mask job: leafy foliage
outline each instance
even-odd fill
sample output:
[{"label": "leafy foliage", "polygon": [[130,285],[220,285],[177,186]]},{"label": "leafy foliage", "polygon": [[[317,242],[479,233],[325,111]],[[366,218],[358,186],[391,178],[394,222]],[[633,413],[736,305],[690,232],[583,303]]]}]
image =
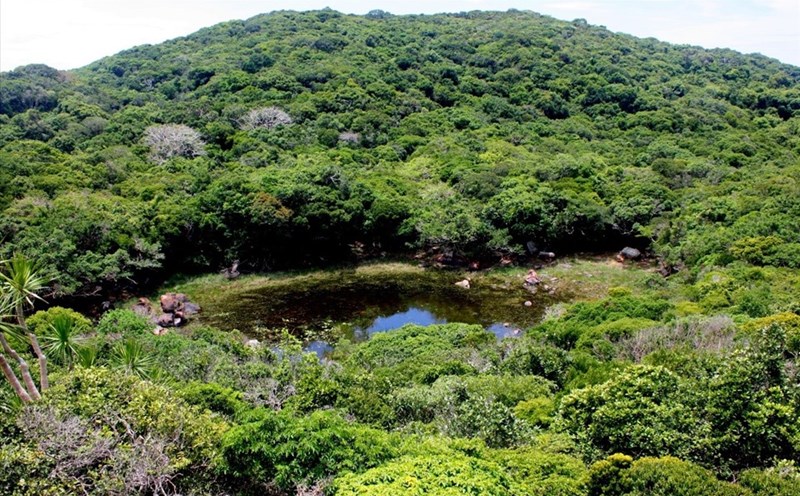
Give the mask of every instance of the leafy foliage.
[{"label": "leafy foliage", "polygon": [[44,66],[28,66],[0,75],[0,228],[5,256],[22,250],[59,275],[58,294],[88,294],[184,269],[217,269],[238,259],[249,270],[349,259],[356,244],[395,252],[417,247],[441,253],[497,260],[501,256],[524,253],[528,241],[543,249],[618,249],[622,243],[650,244],[670,264],[726,264],[737,260],[765,266],[798,267],[797,118],[800,111],[797,69],[764,57],[636,39],[579,22],[562,22],[530,12],[474,12],[431,16],[351,15],[324,11],[273,13],[215,26],[160,45],[136,47],[67,74]]},{"label": "leafy foliage", "polygon": [[306,417],[294,418],[289,414],[261,411],[254,413],[252,418],[245,418],[227,434],[223,444],[223,452],[225,459],[224,471],[231,475],[257,481],[274,480],[279,487],[289,488],[303,481],[316,481],[340,472],[363,470],[379,464],[395,454],[391,437],[384,432],[348,423],[334,412],[318,411]]},{"label": "leafy foliage", "polygon": [[[0,387],[0,491],[4,494],[267,494],[728,495],[786,495],[798,493],[800,320],[796,295],[800,284],[800,70],[758,55],[680,46],[614,34],[579,19],[569,23],[518,10],[399,17],[379,10],[359,17],[326,9],[314,12],[277,12],[211,27],[159,45],[136,47],[69,73],[36,64],[0,74],[0,271],[0,325],[4,374],[13,388]],[[246,346],[242,333],[196,325],[158,337],[150,320],[124,308],[107,311],[95,325],[72,310],[56,307],[25,317],[45,287],[57,297],[97,296],[148,286],[178,272],[216,271],[235,262],[248,271],[314,265],[414,251],[444,263],[520,261],[540,251],[608,251],[634,245],[657,257],[669,279],[650,273],[642,285],[551,308],[543,321],[516,338],[500,340],[478,325],[407,326],[360,343],[340,343],[324,361],[304,350],[286,334],[276,346]],[[39,397],[26,361],[38,354],[37,334],[53,362],[53,386]]]},{"label": "leafy foliage", "polygon": [[335,494],[350,495],[359,494],[370,495],[393,494],[416,494],[445,495],[459,493],[499,496],[524,493],[513,491],[513,483],[495,464],[462,456],[457,457],[449,456],[435,456],[402,458],[358,476],[345,477],[338,481]]},{"label": "leafy foliage", "polygon": [[10,444],[5,444],[0,458],[9,471],[3,471],[3,482],[6,494],[69,494],[77,491],[92,494],[151,494],[155,492],[172,492],[180,486],[190,490],[209,486],[206,468],[213,464],[220,437],[227,429],[227,425],[214,416],[199,411],[169,397],[166,389],[103,369],[78,369],[49,390],[45,403],[28,407],[17,420],[20,435]]},{"label": "leafy foliage", "polygon": [[687,496],[716,495],[739,495],[744,496],[750,494],[746,489],[719,481],[708,471],[696,465],[670,457],[658,458],[642,458],[631,463],[631,458],[620,455],[615,455],[594,464],[591,469],[590,494],[625,495],[631,496],[638,495],[683,495]]}]

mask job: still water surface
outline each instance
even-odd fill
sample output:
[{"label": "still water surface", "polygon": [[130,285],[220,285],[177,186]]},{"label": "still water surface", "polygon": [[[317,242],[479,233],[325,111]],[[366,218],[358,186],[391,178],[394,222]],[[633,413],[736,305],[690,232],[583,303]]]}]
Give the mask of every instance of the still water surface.
[{"label": "still water surface", "polygon": [[[473,277],[472,288],[466,289],[456,286],[455,282],[464,278],[464,274],[444,271],[376,271],[340,270],[309,277],[299,276],[269,281],[262,287],[251,288],[228,296],[204,312],[203,321],[224,328],[237,328],[249,336],[268,341],[275,338],[278,330],[285,329],[304,340],[309,350],[321,354],[330,349],[330,343],[344,337],[356,341],[364,340],[377,333],[390,331],[409,323],[423,325],[457,322],[481,325],[501,338],[514,335],[539,321],[546,306],[556,301],[548,295],[532,294],[522,286],[521,280],[486,277]],[[532,306],[525,306],[525,301],[532,301]]]}]

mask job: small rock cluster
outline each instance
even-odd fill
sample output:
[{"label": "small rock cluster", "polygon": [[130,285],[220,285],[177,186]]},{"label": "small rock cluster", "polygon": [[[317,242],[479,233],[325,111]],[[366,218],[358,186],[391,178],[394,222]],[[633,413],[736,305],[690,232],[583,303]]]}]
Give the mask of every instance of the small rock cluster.
[{"label": "small rock cluster", "polygon": [[196,314],[200,311],[199,305],[192,303],[184,293],[166,293],[160,297],[160,304],[161,308],[164,313],[157,318],[157,325],[164,327],[177,327],[185,324],[189,316]]},{"label": "small rock cluster", "polygon": [[200,306],[190,301],[186,294],[180,293],[166,293],[160,296],[161,314],[155,311],[152,304],[148,298],[140,298],[137,303],[133,308],[133,311],[150,319],[156,326],[153,332],[158,335],[164,334],[169,327],[178,327],[186,324],[189,317],[200,312]]}]

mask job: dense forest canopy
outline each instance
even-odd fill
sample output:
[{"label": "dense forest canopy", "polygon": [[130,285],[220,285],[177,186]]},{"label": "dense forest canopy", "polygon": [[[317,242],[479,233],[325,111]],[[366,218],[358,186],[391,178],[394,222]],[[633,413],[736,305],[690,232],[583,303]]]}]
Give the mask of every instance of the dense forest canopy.
[{"label": "dense forest canopy", "polygon": [[[136,47],[69,73],[36,64],[0,74],[0,372],[0,493],[12,495],[320,495],[796,496],[800,489],[800,68],[757,55],[668,44],[520,11],[398,16],[379,11],[359,16],[326,11],[273,13],[225,23],[155,46]],[[409,325],[359,341],[341,340],[323,357],[304,352],[303,343],[285,329],[265,329],[277,339],[265,345],[235,329],[210,327],[188,295],[202,304],[229,295],[246,298],[267,279],[282,287],[310,287],[340,272],[280,273],[272,269],[331,265],[355,259],[415,254],[452,262],[520,262],[500,270],[447,273],[449,290],[512,292],[514,307],[532,311],[541,303],[542,320],[503,339],[477,324]],[[266,273],[231,280],[220,274],[174,279],[161,299],[110,308],[94,322],[72,309],[42,305],[41,298],[113,294],[178,274],[215,272],[224,267],[230,279],[241,270]],[[424,269],[402,262],[345,268],[374,284]],[[604,252],[628,245],[646,251],[646,260],[625,264],[605,255],[566,257],[565,252]],[[557,261],[530,273],[530,255],[555,250]],[[164,329],[173,322],[193,318],[187,327]]]},{"label": "dense forest canopy", "polygon": [[326,263],[351,257],[354,250],[372,254],[434,248],[479,260],[524,254],[528,241],[541,250],[599,251],[630,243],[652,247],[669,265],[725,264],[739,259],[759,265],[800,267],[798,184],[800,69],[762,56],[670,44],[613,33],[579,19],[569,23],[521,11],[402,16],[376,11],[362,17],[325,10],[305,13],[277,12],[220,24],[157,46],[140,46],[67,73],[36,64],[0,74],[0,230],[3,256],[20,250],[40,260],[59,277],[56,294],[89,294],[136,280],[187,270],[216,270],[238,259],[246,270]]}]

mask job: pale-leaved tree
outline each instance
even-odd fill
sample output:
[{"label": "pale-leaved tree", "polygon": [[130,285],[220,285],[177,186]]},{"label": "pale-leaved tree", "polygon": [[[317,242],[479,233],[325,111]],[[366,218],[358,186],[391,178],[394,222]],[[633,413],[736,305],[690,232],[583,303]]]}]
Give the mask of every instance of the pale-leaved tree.
[{"label": "pale-leaved tree", "polygon": [[159,164],[163,163],[172,158],[181,157],[190,158],[205,155],[204,144],[200,133],[188,126],[181,124],[152,125],[144,131],[144,142],[150,149],[150,159]]},{"label": "pale-leaved tree", "polygon": [[263,129],[273,129],[282,125],[288,125],[293,123],[291,116],[283,110],[274,106],[270,106],[253,109],[243,116],[240,121],[241,127],[246,130]]}]

